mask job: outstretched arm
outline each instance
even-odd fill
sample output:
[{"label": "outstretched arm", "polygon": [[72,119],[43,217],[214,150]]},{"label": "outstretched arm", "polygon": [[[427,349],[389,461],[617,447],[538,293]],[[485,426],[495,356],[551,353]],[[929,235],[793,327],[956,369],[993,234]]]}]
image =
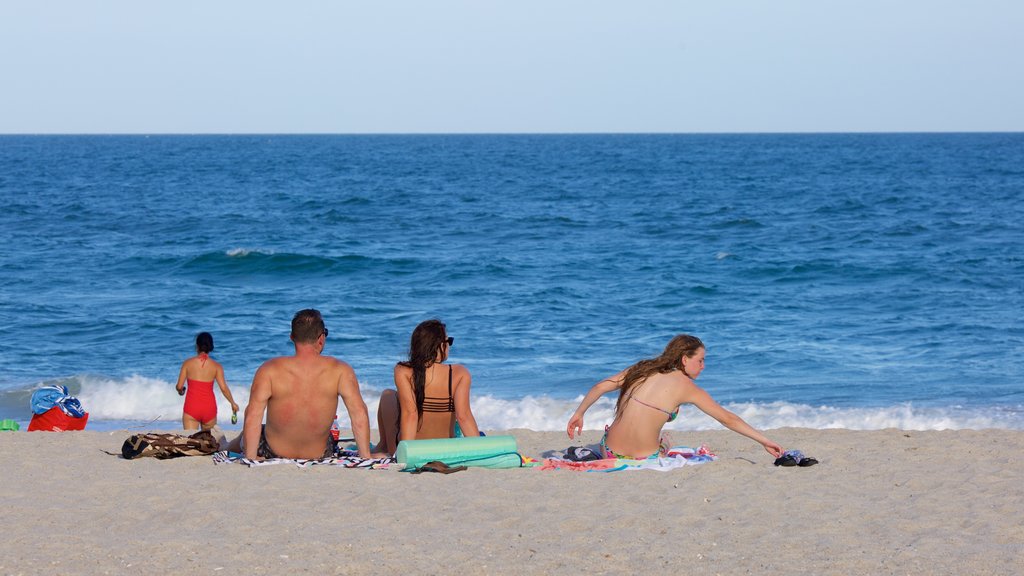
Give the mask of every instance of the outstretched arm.
[{"label": "outstretched arm", "polygon": [[621,387],[625,371],[623,371],[611,377],[601,380],[592,387],[585,396],[567,424],[567,434],[571,439],[582,432],[584,422],[583,417],[587,409],[603,395]]},{"label": "outstretched arm", "polygon": [[691,403],[729,429],[747,437],[761,444],[769,454],[778,457],[782,455],[783,449],[780,445],[770,440],[734,413],[724,408],[719,404],[704,390],[692,383],[687,383],[687,390],[682,403]]},{"label": "outstretched arm", "polygon": [[357,379],[353,369],[347,364],[343,364],[339,385],[339,392],[348,412],[359,455],[362,458],[371,458],[369,418],[366,406],[360,392]]}]

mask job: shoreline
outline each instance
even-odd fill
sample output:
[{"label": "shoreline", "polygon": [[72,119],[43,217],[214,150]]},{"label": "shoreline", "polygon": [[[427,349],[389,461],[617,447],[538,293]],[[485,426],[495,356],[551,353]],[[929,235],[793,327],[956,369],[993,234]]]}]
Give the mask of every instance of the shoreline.
[{"label": "shoreline", "polygon": [[[670,570],[701,573],[838,574],[1019,573],[1024,552],[1024,528],[1015,512],[1023,508],[1024,430],[866,431],[781,428],[765,432],[788,449],[799,449],[821,462],[811,468],[780,468],[758,444],[726,430],[672,433],[675,444],[708,444],[720,460],[665,472],[630,471],[607,474],[535,469],[492,470],[475,468],[449,475],[322,467],[214,465],[210,457],[124,460],[111,455],[134,430],[25,434],[0,432],[1,497],[10,513],[0,543],[0,574],[164,574],[172,571],[268,574],[281,572],[364,573],[397,570],[434,574],[456,570],[488,574],[546,574],[561,570],[600,573]],[[564,432],[502,431],[516,437],[521,453],[539,459],[545,451],[596,443],[601,432],[585,430],[582,442],[569,441]]]}]

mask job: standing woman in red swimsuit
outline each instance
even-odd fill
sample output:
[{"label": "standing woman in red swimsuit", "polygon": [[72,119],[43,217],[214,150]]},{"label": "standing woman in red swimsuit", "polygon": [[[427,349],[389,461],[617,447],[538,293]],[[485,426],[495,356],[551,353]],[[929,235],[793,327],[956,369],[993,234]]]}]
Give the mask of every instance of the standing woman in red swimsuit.
[{"label": "standing woman in red swimsuit", "polygon": [[217,405],[213,390],[215,380],[224,396],[230,403],[234,414],[239,408],[226,384],[223,368],[220,363],[209,357],[214,348],[212,335],[207,332],[200,332],[196,338],[196,349],[197,355],[184,361],[181,367],[176,387],[180,396],[186,394],[185,384],[188,383],[182,417],[183,429],[188,430],[209,429],[216,425]]}]

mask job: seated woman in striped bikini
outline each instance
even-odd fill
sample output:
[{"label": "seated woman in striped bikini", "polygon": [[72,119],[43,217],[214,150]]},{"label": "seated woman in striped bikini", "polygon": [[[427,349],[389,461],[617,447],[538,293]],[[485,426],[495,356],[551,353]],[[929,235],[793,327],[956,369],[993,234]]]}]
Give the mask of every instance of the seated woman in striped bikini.
[{"label": "seated woman in striped bikini", "polygon": [[380,439],[373,452],[393,454],[400,440],[447,438],[456,437],[459,428],[462,435],[471,437],[480,435],[470,407],[471,375],[463,365],[445,363],[454,340],[446,334],[446,325],[435,319],[420,323],[412,333],[408,360],[398,363],[394,370],[395,389],[385,390],[381,395],[378,411],[378,427]]},{"label": "seated woman in striped bikini", "polygon": [[781,446],[767,438],[735,414],[719,405],[709,394],[693,382],[704,368],[705,347],[699,338],[685,334],[674,337],[659,357],[643,360],[618,373],[595,384],[586,395],[567,424],[568,437],[573,438],[582,431],[585,411],[602,395],[617,389],[619,393],[614,420],[606,429],[600,443],[604,458],[647,459],[663,455],[669,448],[661,435],[663,426],[677,417],[680,404],[692,404],[728,428],[759,443],[773,456],[780,457],[783,451]]}]

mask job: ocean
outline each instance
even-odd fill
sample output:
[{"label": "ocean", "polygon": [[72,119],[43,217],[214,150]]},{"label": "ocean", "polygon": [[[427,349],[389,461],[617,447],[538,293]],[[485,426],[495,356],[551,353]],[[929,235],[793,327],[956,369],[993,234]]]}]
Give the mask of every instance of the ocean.
[{"label": "ocean", "polygon": [[[1024,133],[972,134],[488,135],[0,136],[0,416],[28,425],[31,390],[47,382],[67,385],[90,413],[89,429],[179,426],[182,401],[173,388],[181,362],[193,353],[196,332],[210,331],[236,399],[244,406],[255,369],[268,357],[290,354],[289,321],[295,311],[312,306],[322,311],[330,331],[326,352],[352,363],[373,417],[380,391],[391,386],[392,366],[405,356],[412,327],[426,318],[441,318],[455,340],[450,360],[466,365],[473,375],[472,406],[482,429],[561,430],[591,384],[643,358],[656,356],[675,333],[694,333],[707,344],[707,367],[697,384],[754,426],[868,429],[1024,428]],[[691,406],[669,428],[698,431],[720,426]],[[588,412],[587,428],[600,428],[611,420],[615,398],[606,397]],[[230,430],[228,405],[221,401],[221,424]]]}]

